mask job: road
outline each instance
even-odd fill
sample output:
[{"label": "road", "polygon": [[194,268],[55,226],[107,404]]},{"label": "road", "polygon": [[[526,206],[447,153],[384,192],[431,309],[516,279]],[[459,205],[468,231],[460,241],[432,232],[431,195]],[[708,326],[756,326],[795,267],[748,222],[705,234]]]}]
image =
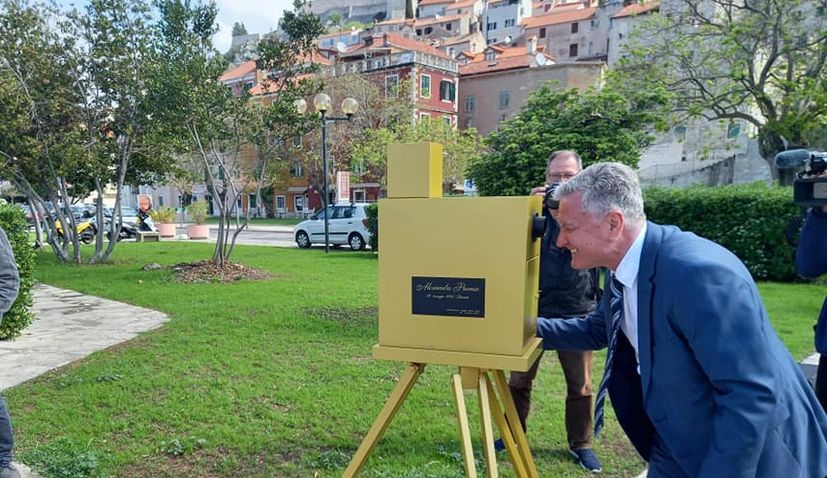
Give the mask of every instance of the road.
[{"label": "road", "polygon": [[[254,226],[253,228],[244,230],[239,236],[236,242],[237,244],[258,245],[281,247],[297,247],[293,238],[292,227],[286,226]],[[206,240],[201,240],[198,242],[215,242],[217,235],[217,226],[210,226],[210,239]],[[186,240],[186,227],[176,227],[176,239],[181,239]]]}]

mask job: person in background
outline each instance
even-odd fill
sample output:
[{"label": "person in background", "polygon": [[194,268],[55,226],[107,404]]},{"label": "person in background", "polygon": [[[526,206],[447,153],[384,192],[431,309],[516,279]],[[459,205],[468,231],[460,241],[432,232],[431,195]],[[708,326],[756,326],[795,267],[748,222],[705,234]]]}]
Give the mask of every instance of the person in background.
[{"label": "person in background", "polygon": [[[10,309],[17,297],[19,290],[19,279],[18,270],[11,246],[4,231],[0,227],[0,324],[2,320],[2,316]],[[0,396],[0,478],[20,478],[20,473],[12,463],[13,455],[13,432],[9,415],[2,396]]]}]

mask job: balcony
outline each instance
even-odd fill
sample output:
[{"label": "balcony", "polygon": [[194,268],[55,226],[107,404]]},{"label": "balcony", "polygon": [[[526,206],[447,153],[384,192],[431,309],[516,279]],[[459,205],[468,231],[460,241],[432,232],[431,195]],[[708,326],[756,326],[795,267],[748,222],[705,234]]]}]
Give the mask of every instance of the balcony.
[{"label": "balcony", "polygon": [[452,73],[458,74],[458,63],[457,61],[436,56],[428,53],[411,51],[366,58],[362,60],[349,61],[345,62],[337,62],[332,68],[334,76],[349,74],[367,73],[384,69],[413,64],[439,69]]}]

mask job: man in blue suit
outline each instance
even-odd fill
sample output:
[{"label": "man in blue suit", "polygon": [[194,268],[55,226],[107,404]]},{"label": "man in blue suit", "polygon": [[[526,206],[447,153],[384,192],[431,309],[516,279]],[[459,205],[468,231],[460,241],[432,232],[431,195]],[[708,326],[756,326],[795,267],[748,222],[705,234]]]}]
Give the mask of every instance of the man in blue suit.
[{"label": "man in blue suit", "polygon": [[595,402],[595,433],[602,427],[604,402],[607,391],[620,424],[642,457],[649,463],[649,477],[824,478],[827,474],[827,417],[796,364],[772,328],[755,284],[746,268],[732,253],[712,242],[670,226],[661,226],[645,220],[642,195],[635,172],[618,163],[599,163],[588,168],[558,188],[560,233],[556,244],[571,251],[573,268],[608,267],[614,275],[596,312],[584,319],[538,319],[538,332],[546,349],[585,350],[608,348],[606,369]]}]

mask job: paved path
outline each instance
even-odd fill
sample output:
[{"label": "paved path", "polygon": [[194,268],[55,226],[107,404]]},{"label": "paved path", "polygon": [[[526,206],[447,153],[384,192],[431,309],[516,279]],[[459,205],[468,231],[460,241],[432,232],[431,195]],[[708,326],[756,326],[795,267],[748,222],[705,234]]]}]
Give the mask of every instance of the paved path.
[{"label": "paved path", "polygon": [[0,388],[8,388],[33,378],[48,371],[89,355],[94,352],[128,340],[140,333],[160,327],[167,319],[166,315],[156,311],[37,283],[34,289],[34,304],[32,311],[38,319],[16,340],[0,342]]},{"label": "paved path", "polygon": [[[38,319],[15,341],[0,341],[0,389],[11,387],[100,350],[133,338],[139,333],[158,328],[168,319],[166,315],[156,311],[37,283],[34,289],[34,304],[31,310]],[[43,478],[23,465],[17,464],[23,478]]]}]

